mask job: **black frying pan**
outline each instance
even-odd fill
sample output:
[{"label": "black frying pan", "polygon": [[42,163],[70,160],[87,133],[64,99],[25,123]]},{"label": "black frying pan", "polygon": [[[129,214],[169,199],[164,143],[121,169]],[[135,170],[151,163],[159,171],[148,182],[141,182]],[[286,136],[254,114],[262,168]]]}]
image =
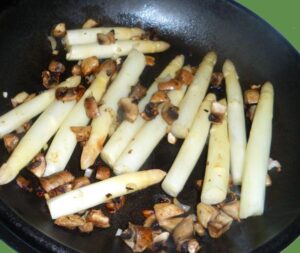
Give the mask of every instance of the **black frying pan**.
[{"label": "black frying pan", "polygon": [[[241,6],[229,1],[206,0],[190,1],[165,1],[127,0],[103,1],[99,0],[69,1],[18,1],[0,13],[0,63],[1,91],[6,90],[11,95],[23,90],[34,91],[41,89],[40,80],[40,72],[46,68],[51,58],[51,52],[46,37],[52,25],[62,21],[67,23],[68,27],[78,27],[87,18],[101,19],[104,25],[116,24],[120,25],[139,26],[146,28],[154,27],[162,38],[172,43],[172,48],[167,52],[159,55],[156,66],[146,71],[142,78],[142,83],[149,84],[170,59],[179,53],[184,53],[191,64],[197,64],[207,50],[216,50],[219,56],[217,68],[219,70],[226,57],[232,59],[236,65],[244,89],[253,83],[260,84],[267,80],[273,81],[275,88],[275,106],[274,129],[271,155],[283,164],[283,173],[272,173],[273,186],[267,189],[266,207],[264,216],[247,219],[240,224],[236,223],[222,238],[215,240],[206,237],[202,240],[203,252],[275,252],[280,250],[299,234],[299,215],[300,211],[299,198],[300,159],[298,145],[300,122],[299,104],[300,84],[299,78],[300,68],[300,56],[280,35],[264,22]],[[66,231],[53,225],[44,202],[33,195],[19,189],[14,182],[0,188],[1,203],[0,208],[2,222],[18,236],[42,252],[69,252],[73,251],[86,252],[130,252],[119,239],[114,237],[117,227],[125,228],[128,221],[142,222],[140,210],[151,207],[153,203],[153,194],[161,191],[160,187],[156,186],[129,196],[123,210],[114,216],[111,229],[97,230],[89,236],[74,232]],[[142,168],[157,167],[167,170],[176,156],[179,145],[168,145],[164,138]],[[181,201],[194,207],[199,198],[199,194],[193,186],[194,179],[202,177],[206,153],[205,151],[183,192],[179,197]],[[79,175],[79,149],[67,168]],[[0,96],[1,114],[9,109],[9,101]],[[7,159],[7,154],[1,145],[0,163]],[[170,245],[169,252],[173,252],[174,248]]]}]

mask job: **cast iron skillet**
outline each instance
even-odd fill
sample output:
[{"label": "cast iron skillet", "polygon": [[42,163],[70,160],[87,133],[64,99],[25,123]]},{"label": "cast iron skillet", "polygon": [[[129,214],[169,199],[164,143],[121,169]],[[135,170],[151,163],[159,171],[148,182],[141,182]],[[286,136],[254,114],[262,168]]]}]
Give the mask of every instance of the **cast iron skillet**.
[{"label": "cast iron skillet", "polygon": [[[11,96],[22,90],[32,91],[41,90],[40,74],[47,66],[51,58],[49,44],[46,37],[52,24],[64,21],[70,27],[78,27],[87,18],[101,19],[104,25],[116,24],[120,25],[139,26],[146,28],[154,27],[163,39],[171,42],[172,48],[167,52],[159,55],[156,66],[148,69],[141,79],[143,84],[149,84],[164,66],[178,53],[184,53],[191,64],[198,64],[201,58],[209,50],[215,50],[219,56],[217,70],[219,70],[226,57],[232,59],[236,65],[244,89],[253,83],[260,84],[267,80],[272,81],[275,87],[275,112],[273,128],[272,157],[279,159],[283,166],[283,173],[272,173],[273,186],[267,189],[266,207],[264,216],[247,219],[240,224],[236,223],[232,226],[231,230],[218,240],[212,240],[205,236],[202,240],[202,252],[277,252],[299,234],[299,197],[300,189],[298,185],[300,161],[298,147],[298,130],[300,129],[299,106],[300,83],[299,79],[300,67],[300,58],[298,53],[275,31],[271,27],[254,15],[240,6],[232,2],[216,0],[183,1],[179,0],[173,1],[120,0],[110,1],[93,0],[81,1],[29,1],[16,1],[0,14],[0,74],[1,80],[0,91],[7,91]],[[53,225],[51,221],[45,204],[34,195],[20,190],[14,182],[0,188],[1,203],[0,208],[2,222],[18,236],[41,252],[130,252],[119,239],[114,237],[117,227],[125,228],[128,221],[142,222],[140,210],[152,207],[154,194],[162,190],[157,186],[129,196],[123,210],[114,216],[111,228],[103,231],[98,229],[90,235],[83,235],[76,232],[66,231]],[[175,146],[169,145],[164,138],[142,168],[158,167],[167,170],[175,157],[180,143]],[[205,151],[183,192],[179,197],[181,201],[194,207],[199,198],[199,194],[193,186],[194,179],[203,177],[206,153]],[[79,149],[67,168],[78,174],[79,162]],[[9,109],[9,100],[0,97],[1,114]],[[7,159],[7,154],[1,145],[0,163]],[[171,243],[169,252],[175,251]],[[146,141],[152,136],[144,136]]]}]

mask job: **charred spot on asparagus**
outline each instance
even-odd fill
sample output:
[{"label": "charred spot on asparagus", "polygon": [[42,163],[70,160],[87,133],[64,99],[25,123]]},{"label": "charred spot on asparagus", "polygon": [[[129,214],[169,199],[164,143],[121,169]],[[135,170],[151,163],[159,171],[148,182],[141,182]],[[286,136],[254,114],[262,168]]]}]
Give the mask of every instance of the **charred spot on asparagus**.
[{"label": "charred spot on asparagus", "polygon": [[130,122],[134,122],[137,118],[139,113],[138,105],[137,104],[133,102],[132,98],[126,97],[128,98],[121,98],[118,103],[119,107],[119,117],[121,114],[121,117]]}]

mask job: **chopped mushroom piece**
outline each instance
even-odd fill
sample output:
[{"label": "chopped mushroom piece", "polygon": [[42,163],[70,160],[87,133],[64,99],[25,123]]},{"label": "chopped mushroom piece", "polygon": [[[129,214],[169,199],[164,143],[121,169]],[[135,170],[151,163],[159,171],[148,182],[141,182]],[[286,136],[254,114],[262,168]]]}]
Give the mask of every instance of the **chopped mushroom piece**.
[{"label": "chopped mushroom piece", "polygon": [[228,202],[226,203],[221,206],[221,210],[231,217],[235,220],[240,221],[239,216],[240,202],[238,200],[234,200],[230,202]]},{"label": "chopped mushroom piece", "polygon": [[178,81],[179,80],[173,79],[169,79],[171,80],[160,82],[158,85],[158,89],[162,91],[167,91],[178,90],[182,87],[183,83]]},{"label": "chopped mushroom piece", "polygon": [[203,183],[203,179],[196,180],[196,184],[195,182],[196,186],[196,187],[199,191],[202,187]]},{"label": "chopped mushroom piece", "polygon": [[32,190],[32,187],[30,187],[30,181],[23,177],[24,176],[19,176],[16,178],[16,182],[17,184],[20,188],[30,192],[32,192],[33,188]]},{"label": "chopped mushroom piece", "polygon": [[87,58],[82,61],[80,67],[81,65],[81,70],[83,75],[86,76],[97,71],[99,67],[99,61],[97,57],[93,56]]},{"label": "chopped mushroom piece", "polygon": [[155,64],[155,58],[152,56],[145,56],[146,60],[146,65],[149,66],[154,66]]},{"label": "chopped mushroom piece", "polygon": [[109,213],[115,213],[124,206],[125,202],[125,196],[120,196],[122,197],[119,197],[112,199],[107,202],[106,201],[105,207],[108,209]]},{"label": "chopped mushroom piece", "polygon": [[198,252],[201,248],[200,244],[199,243],[196,239],[191,239],[189,240],[184,242],[181,247],[181,251],[183,252],[190,253],[194,253]]},{"label": "chopped mushroom piece", "polygon": [[120,99],[118,104],[120,108],[120,109],[124,114],[125,120],[130,121],[128,122],[133,122],[137,119],[139,112],[138,105],[135,103],[133,103],[132,99],[127,97],[128,98],[122,98]]},{"label": "chopped mushroom piece", "polygon": [[87,19],[89,20],[86,20],[82,27],[83,29],[88,28],[92,28],[98,26],[99,26],[99,24],[96,20],[92,19]]},{"label": "chopped mushroom piece", "polygon": [[78,215],[67,215],[69,216],[64,216],[56,219],[54,222],[56,225],[64,227],[71,230],[74,230],[76,227],[83,226],[85,223],[84,219],[82,218]]},{"label": "chopped mushroom piece", "polygon": [[40,183],[43,189],[47,192],[48,192],[58,187],[59,186],[72,182],[74,180],[74,176],[68,171],[63,171],[59,172],[47,177],[40,178]]},{"label": "chopped mushroom piece", "polygon": [[87,118],[93,119],[97,118],[100,114],[97,103],[96,99],[92,96],[85,98],[84,104],[86,115],[89,117]]},{"label": "chopped mushroom piece", "polygon": [[69,88],[65,87],[61,87],[57,88],[55,93],[56,99],[64,102],[76,100],[77,101],[80,99],[84,92],[85,88],[83,86],[80,86],[76,87]]},{"label": "chopped mushroom piece", "polygon": [[199,236],[204,236],[205,234],[205,229],[199,222],[195,222],[197,223],[194,223],[194,229],[195,233]]},{"label": "chopped mushroom piece", "polygon": [[164,103],[164,104],[162,108],[161,115],[162,117],[168,125],[172,125],[173,122],[177,119],[178,119],[179,114],[178,113],[179,109],[178,107],[173,105],[169,102]]},{"label": "chopped mushroom piece", "polygon": [[80,65],[77,64],[73,66],[71,72],[72,74],[78,76],[76,75],[81,76],[82,74],[82,73]]},{"label": "chopped mushroom piece", "polygon": [[88,140],[91,132],[92,127],[90,126],[86,126],[82,127],[71,127],[71,131],[76,135],[77,142],[84,142]]},{"label": "chopped mushroom piece", "polygon": [[78,178],[74,178],[76,179],[72,182],[72,187],[74,190],[79,188],[90,184],[90,182],[89,178],[88,178],[84,176]]},{"label": "chopped mushroom piece", "polygon": [[153,119],[157,116],[159,112],[158,111],[158,104],[155,104],[150,102],[146,105],[144,110],[141,114],[141,115],[144,120],[149,121]]},{"label": "chopped mushroom piece", "polygon": [[137,102],[146,95],[147,91],[147,90],[144,86],[140,84],[137,84],[131,87],[131,91],[129,96],[132,100],[133,102]]},{"label": "chopped mushroom piece", "polygon": [[90,211],[86,217],[86,221],[91,222],[92,222],[94,226],[101,228],[106,228],[110,227],[110,224],[109,217],[105,216],[101,210],[98,210],[94,209]]},{"label": "chopped mushroom piece", "polygon": [[208,223],[216,218],[219,213],[218,209],[212,206],[204,204],[205,203],[199,203],[197,206],[197,216],[198,220],[203,227],[206,228],[207,228]]},{"label": "chopped mushroom piece", "polygon": [[96,175],[96,179],[100,180],[104,180],[110,177],[111,175],[111,170],[106,166],[99,166],[97,169]]},{"label": "chopped mushroom piece", "polygon": [[211,77],[211,81],[210,81],[213,86],[218,86],[222,85],[224,78],[224,76],[222,72],[213,72]]},{"label": "chopped mushroom piece", "polygon": [[41,76],[42,78],[42,82],[44,87],[48,89],[59,84],[60,77],[60,73],[52,72],[45,70],[47,71],[43,71]]},{"label": "chopped mushroom piece", "polygon": [[183,245],[187,240],[192,239],[192,238],[194,234],[193,220],[191,216],[192,215],[190,215],[186,217],[177,225],[172,234],[176,245],[176,249],[179,251],[181,251]]},{"label": "chopped mushroom piece", "polygon": [[189,71],[186,69],[181,69],[178,73],[176,77],[176,81],[177,80],[181,83],[188,85],[190,85],[192,83],[193,79],[193,74]]},{"label": "chopped mushroom piece", "polygon": [[229,230],[230,227],[232,223],[233,219],[229,216],[223,212],[221,211],[214,220],[208,223],[208,229],[209,235],[213,238],[218,238],[228,230]]},{"label": "chopped mushroom piece", "polygon": [[100,66],[98,70],[98,72],[103,71],[101,70],[106,70],[106,74],[109,76],[112,76],[116,73],[117,69],[117,65],[115,61],[114,60],[108,59],[109,60],[105,60]]},{"label": "chopped mushroom piece", "polygon": [[4,143],[5,147],[9,153],[13,151],[18,144],[20,140],[20,138],[15,134],[7,134],[3,136]]},{"label": "chopped mushroom piece", "polygon": [[259,90],[257,89],[249,89],[244,92],[244,98],[245,104],[257,104],[260,96]]},{"label": "chopped mushroom piece", "polygon": [[175,218],[170,218],[163,220],[159,223],[160,227],[161,227],[169,232],[172,232],[178,224],[182,222],[183,218],[184,217],[173,217]]},{"label": "chopped mushroom piece", "polygon": [[152,96],[150,100],[151,103],[155,103],[156,105],[156,103],[169,102],[170,100],[166,92],[164,91],[159,91],[155,92]]},{"label": "chopped mushroom piece", "polygon": [[254,116],[257,105],[253,104],[252,106],[251,104],[246,113],[246,115],[250,120],[252,123]]},{"label": "chopped mushroom piece", "polygon": [[79,231],[83,233],[91,233],[93,230],[94,226],[92,222],[85,222],[83,225],[79,226],[78,227]]},{"label": "chopped mushroom piece", "polygon": [[143,226],[146,227],[151,227],[157,222],[155,214],[154,213],[152,214],[145,219]]},{"label": "chopped mushroom piece", "polygon": [[66,32],[66,27],[65,23],[59,23],[55,25],[52,30],[52,35],[55,37],[61,37],[65,36]]},{"label": "chopped mushroom piece", "polygon": [[145,209],[147,210],[142,210],[142,213],[145,218],[147,218],[152,215],[154,214],[154,210],[149,210]]},{"label": "chopped mushroom piece", "polygon": [[30,95],[26,92],[25,91],[18,93],[16,96],[11,99],[11,104],[12,102],[13,107],[15,107],[20,104],[24,102],[27,98]]},{"label": "chopped mushroom piece", "polygon": [[124,241],[133,251],[134,252],[141,252],[148,248],[151,248],[153,242],[152,229],[130,223],[127,229],[121,234],[121,237]]},{"label": "chopped mushroom piece", "polygon": [[46,168],[46,163],[45,156],[41,153],[39,153],[32,161],[28,166],[28,170],[33,173],[36,177],[40,178],[43,175]]},{"label": "chopped mushroom piece", "polygon": [[154,209],[156,217],[159,223],[160,223],[165,220],[182,214],[185,212],[180,208],[174,204],[170,203],[159,203],[154,205]]},{"label": "chopped mushroom piece", "polygon": [[167,248],[167,241],[170,235],[170,233],[168,232],[163,232],[155,236],[153,232],[153,240],[152,247],[152,251],[157,252],[164,252]]},{"label": "chopped mushroom piece", "polygon": [[114,30],[111,30],[111,31],[105,34],[101,33],[98,33],[97,36],[97,40],[100,45],[109,45],[115,43],[116,39],[115,38],[115,34]]},{"label": "chopped mushroom piece", "polygon": [[69,183],[59,186],[56,188],[44,194],[45,199],[47,200],[54,197],[58,196],[67,192],[71,191],[73,187],[72,184]]},{"label": "chopped mushroom piece", "polygon": [[60,62],[53,60],[52,60],[49,65],[48,68],[48,69],[50,72],[63,73],[65,72],[65,66]]},{"label": "chopped mushroom piece", "polygon": [[215,123],[221,123],[223,120],[225,114],[227,110],[227,107],[219,102],[213,101],[211,107],[211,113],[209,117],[209,120]]}]

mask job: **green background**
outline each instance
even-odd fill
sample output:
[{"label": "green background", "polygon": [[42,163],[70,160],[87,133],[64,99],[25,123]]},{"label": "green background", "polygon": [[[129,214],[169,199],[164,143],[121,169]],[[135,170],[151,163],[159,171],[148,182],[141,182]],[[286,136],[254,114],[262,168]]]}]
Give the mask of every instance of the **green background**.
[{"label": "green background", "polygon": [[[281,33],[284,37],[288,39],[293,46],[300,52],[300,20],[299,16],[300,6],[300,0],[237,0],[237,1],[251,10],[263,18],[268,22]],[[300,253],[300,238],[293,243],[289,247],[282,252],[284,253]],[[6,246],[4,242],[0,241],[0,253],[10,253],[15,252]]]}]

